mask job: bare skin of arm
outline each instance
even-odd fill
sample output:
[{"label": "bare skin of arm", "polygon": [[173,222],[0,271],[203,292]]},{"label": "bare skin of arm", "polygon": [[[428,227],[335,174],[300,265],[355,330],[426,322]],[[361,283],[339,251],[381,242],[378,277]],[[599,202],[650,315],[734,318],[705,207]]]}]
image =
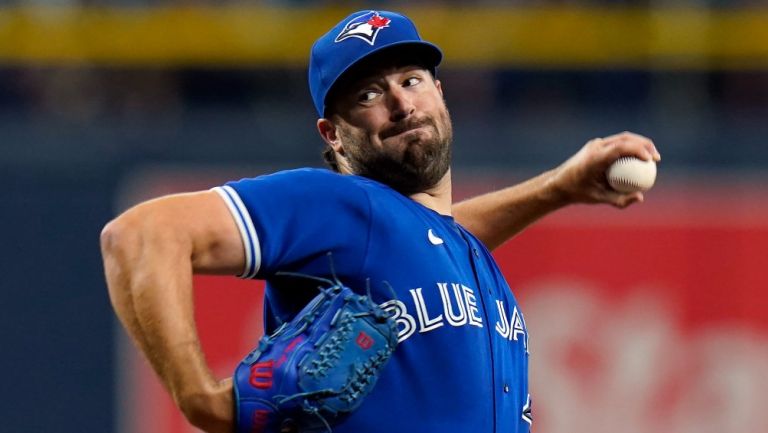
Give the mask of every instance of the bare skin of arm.
[{"label": "bare skin of arm", "polygon": [[111,302],[121,322],[135,343],[146,356],[179,407],[192,424],[210,433],[231,432],[233,428],[232,380],[220,381],[213,377],[200,348],[194,317],[192,273],[216,273],[237,274],[243,270],[244,254],[239,232],[224,202],[214,191],[201,192],[168,196],[143,203],[129,210],[105,226],[101,236],[101,246]]},{"label": "bare skin of arm", "polygon": [[591,140],[578,152],[558,167],[517,185],[468,199],[454,205],[452,211],[456,220],[476,236],[491,250],[499,246],[545,215],[568,205],[578,203],[607,203],[619,208],[625,208],[644,199],[642,192],[625,194],[612,190],[605,179],[605,171],[618,158],[624,156],[635,156],[644,160],[660,160],[660,156],[653,142],[647,138],[633,133],[625,132],[608,137]]}]

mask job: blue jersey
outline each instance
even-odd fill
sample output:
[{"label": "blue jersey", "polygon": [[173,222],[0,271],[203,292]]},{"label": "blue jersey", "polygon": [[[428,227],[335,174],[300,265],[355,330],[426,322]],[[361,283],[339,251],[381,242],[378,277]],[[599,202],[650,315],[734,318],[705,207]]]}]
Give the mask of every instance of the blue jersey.
[{"label": "blue jersey", "polygon": [[451,432],[484,433],[500,432],[511,433],[529,432],[531,422],[528,383],[528,336],[523,316],[511,291],[487,248],[449,216],[441,215],[382,184],[363,177],[342,175],[319,169],[300,169],[234,182],[214,189],[225,199],[240,230],[247,255],[243,277],[266,279],[265,317],[268,330],[289,319],[317,292],[316,284],[277,274],[282,270],[330,278],[329,252],[339,280],[363,294],[368,280],[374,300],[393,313],[399,329],[399,345],[371,393],[356,412],[334,429],[334,433],[440,433]]}]

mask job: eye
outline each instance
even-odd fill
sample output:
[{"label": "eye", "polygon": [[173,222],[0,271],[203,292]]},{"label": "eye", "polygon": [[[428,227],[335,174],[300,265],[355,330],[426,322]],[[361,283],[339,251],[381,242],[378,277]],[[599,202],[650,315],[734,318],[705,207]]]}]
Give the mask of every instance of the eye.
[{"label": "eye", "polygon": [[422,78],[415,76],[406,79],[404,83],[404,87],[409,87],[414,86],[420,83]]},{"label": "eye", "polygon": [[380,92],[372,90],[368,90],[360,93],[358,98],[359,102],[367,102],[371,101],[377,97],[380,93]]}]

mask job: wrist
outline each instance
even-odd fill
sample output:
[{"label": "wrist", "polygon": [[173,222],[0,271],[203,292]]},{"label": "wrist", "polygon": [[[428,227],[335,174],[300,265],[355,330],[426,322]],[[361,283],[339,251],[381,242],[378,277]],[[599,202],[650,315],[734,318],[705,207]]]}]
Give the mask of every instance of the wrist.
[{"label": "wrist", "polygon": [[548,171],[542,174],[543,180],[543,184],[540,193],[540,195],[542,202],[546,203],[550,210],[555,210],[573,203],[572,194],[565,186],[562,180],[561,168],[559,167]]},{"label": "wrist", "polygon": [[195,390],[187,390],[184,394],[179,396],[177,403],[184,415],[191,424],[207,432],[231,432],[233,428],[234,408],[232,385],[230,380],[216,382]]}]

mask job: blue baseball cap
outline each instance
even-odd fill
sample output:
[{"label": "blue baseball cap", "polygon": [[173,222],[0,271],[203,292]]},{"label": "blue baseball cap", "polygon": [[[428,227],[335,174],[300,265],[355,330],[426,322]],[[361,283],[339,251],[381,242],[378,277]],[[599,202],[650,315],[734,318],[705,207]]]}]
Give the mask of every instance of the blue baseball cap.
[{"label": "blue baseball cap", "polygon": [[437,46],[421,39],[413,22],[405,16],[394,12],[365,10],[353,13],[333,27],[330,31],[319,38],[312,46],[309,63],[309,85],[314,104],[320,117],[324,117],[328,93],[344,73],[367,57],[384,49],[396,46],[405,47],[416,51],[421,64],[433,71],[442,59],[442,52]]}]

